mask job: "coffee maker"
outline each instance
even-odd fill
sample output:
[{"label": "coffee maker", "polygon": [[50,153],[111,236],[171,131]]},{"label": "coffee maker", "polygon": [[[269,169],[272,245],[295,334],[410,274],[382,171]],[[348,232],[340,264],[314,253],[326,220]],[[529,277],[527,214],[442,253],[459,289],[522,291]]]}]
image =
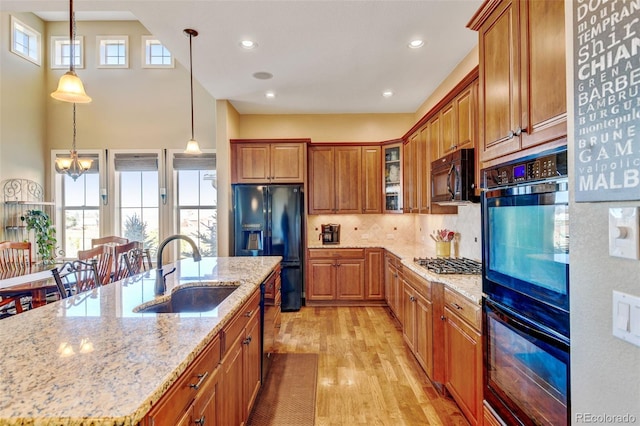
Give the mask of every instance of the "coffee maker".
[{"label": "coffee maker", "polygon": [[321,230],[320,239],[322,239],[323,244],[339,244],[340,240],[340,224],[321,224]]}]

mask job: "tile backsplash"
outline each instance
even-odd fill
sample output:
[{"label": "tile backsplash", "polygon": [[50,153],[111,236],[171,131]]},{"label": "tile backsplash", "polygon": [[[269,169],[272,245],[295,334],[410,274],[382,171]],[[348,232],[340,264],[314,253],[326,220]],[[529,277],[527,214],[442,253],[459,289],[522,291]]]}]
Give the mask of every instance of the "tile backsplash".
[{"label": "tile backsplash", "polygon": [[[384,247],[385,243],[395,244],[402,243],[421,245],[425,245],[425,256],[433,255],[435,249],[434,242],[429,235],[436,229],[449,229],[459,233],[458,256],[481,260],[481,229],[480,204],[473,204],[458,207],[458,215],[371,214],[363,215],[308,215],[307,232],[307,242],[311,246],[320,244],[320,224],[336,223],[341,225],[340,244],[344,246],[355,245],[379,245]],[[455,254],[452,248],[452,256]]]}]

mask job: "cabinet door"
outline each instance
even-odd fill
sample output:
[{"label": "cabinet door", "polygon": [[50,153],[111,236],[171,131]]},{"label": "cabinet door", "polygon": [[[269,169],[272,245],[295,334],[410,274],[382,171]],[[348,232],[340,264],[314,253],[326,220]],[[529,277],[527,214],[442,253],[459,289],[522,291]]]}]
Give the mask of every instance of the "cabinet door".
[{"label": "cabinet door", "polygon": [[482,404],[482,347],[480,334],[469,326],[450,309],[445,306],[445,351],[446,387],[458,404],[467,419],[473,425],[479,424],[481,418]]},{"label": "cabinet door", "polygon": [[416,179],[418,171],[416,165],[416,152],[417,140],[419,135],[416,133],[409,138],[408,142],[404,146],[403,177],[404,206],[403,211],[406,213],[410,213],[417,212],[417,190]]},{"label": "cabinet door", "polygon": [[403,327],[403,336],[406,343],[409,347],[415,354],[414,344],[415,340],[415,312],[416,308],[415,301],[415,290],[404,280],[402,280],[403,301],[402,305],[403,319],[402,323]]},{"label": "cabinet door", "polygon": [[248,419],[251,409],[259,391],[261,382],[261,339],[260,314],[259,309],[254,311],[246,327],[245,339],[243,341],[243,358],[244,368],[243,372],[244,384],[243,388],[244,400],[244,420]]},{"label": "cabinet door", "polygon": [[365,276],[365,300],[384,300],[385,296],[383,265],[383,249],[365,249],[365,263],[366,267]]},{"label": "cabinet door", "polygon": [[402,148],[402,144],[396,144],[383,147],[384,161],[384,213],[401,213],[403,207],[402,172],[402,163],[403,159]]},{"label": "cabinet door", "polygon": [[519,150],[519,139],[509,133],[518,127],[520,121],[519,64],[519,17],[517,3],[514,5],[511,0],[504,0],[481,26],[479,34],[479,50],[480,100],[479,98],[481,152],[480,161],[485,161]]},{"label": "cabinet door", "polygon": [[420,135],[418,139],[418,143],[416,151],[417,159],[417,168],[418,172],[417,177],[418,197],[418,209],[419,213],[429,213],[430,207],[430,190],[431,156],[429,142],[429,125],[427,125],[419,131]]},{"label": "cabinet door", "polygon": [[217,369],[207,381],[204,387],[194,402],[194,415],[193,424],[210,426],[211,425],[220,425],[219,414],[220,383],[219,374],[219,369]]},{"label": "cabinet door", "polygon": [[475,148],[477,139],[476,134],[477,112],[477,80],[457,96],[455,101],[457,113],[457,134],[456,149],[469,148]]},{"label": "cabinet door", "polygon": [[306,296],[310,301],[319,300],[334,300],[335,297],[336,268],[334,259],[321,259],[309,261],[308,264],[307,285]]},{"label": "cabinet door", "polygon": [[456,104],[454,100],[443,108],[440,113],[441,121],[441,132],[440,149],[441,157],[448,154],[456,149],[457,141],[456,111]]},{"label": "cabinet door", "polygon": [[429,377],[433,378],[433,320],[432,303],[420,295],[416,293],[414,302],[415,316],[415,330],[414,353],[419,362],[425,370]]},{"label": "cabinet door", "polygon": [[272,143],[270,146],[270,155],[271,159],[270,164],[271,169],[270,172],[271,183],[304,183],[305,157],[306,144],[298,143]]},{"label": "cabinet door", "polygon": [[230,346],[221,364],[223,375],[221,386],[222,406],[220,421],[220,425],[238,425],[242,424],[244,417],[244,395],[243,386],[244,382],[243,373],[243,346],[244,334],[241,334]]},{"label": "cabinet door", "polygon": [[360,301],[364,299],[364,260],[346,260],[338,258],[336,261],[336,300],[358,300]]},{"label": "cabinet door", "polygon": [[428,126],[429,130],[428,135],[428,142],[431,152],[430,163],[438,159],[443,155],[441,152],[441,128],[440,123],[441,125],[440,115],[436,115],[435,117],[430,120]]},{"label": "cabinet door", "polygon": [[338,213],[349,214],[358,214],[362,212],[362,187],[362,170],[361,147],[340,146],[335,148],[335,204]]},{"label": "cabinet door", "polygon": [[382,172],[381,147],[377,146],[364,146],[362,149],[362,168],[363,172],[362,181],[362,199],[363,213],[382,213]]},{"label": "cabinet door", "polygon": [[309,214],[330,214],[336,212],[335,201],[335,188],[334,147],[309,147]]},{"label": "cabinet door", "polygon": [[270,175],[270,149],[269,144],[239,144],[235,144],[235,151],[236,183],[268,183]]},{"label": "cabinet door", "polygon": [[566,136],[567,132],[566,119],[566,50],[564,45],[565,33],[564,2],[556,1],[524,1],[519,3],[521,18],[521,47],[522,69],[521,91],[523,104],[521,126],[526,132],[521,133],[521,145],[523,149]]}]

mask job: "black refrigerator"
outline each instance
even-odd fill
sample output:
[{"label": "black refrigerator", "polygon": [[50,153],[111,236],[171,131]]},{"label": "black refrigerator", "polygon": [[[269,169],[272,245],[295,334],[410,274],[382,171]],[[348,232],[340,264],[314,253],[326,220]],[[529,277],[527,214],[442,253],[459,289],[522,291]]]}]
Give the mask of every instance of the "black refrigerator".
[{"label": "black refrigerator", "polygon": [[281,285],[282,304],[280,308],[284,311],[298,311],[302,304],[303,278],[303,234],[304,205],[302,185],[251,185],[235,184],[233,188],[234,236],[235,256],[282,256]]}]

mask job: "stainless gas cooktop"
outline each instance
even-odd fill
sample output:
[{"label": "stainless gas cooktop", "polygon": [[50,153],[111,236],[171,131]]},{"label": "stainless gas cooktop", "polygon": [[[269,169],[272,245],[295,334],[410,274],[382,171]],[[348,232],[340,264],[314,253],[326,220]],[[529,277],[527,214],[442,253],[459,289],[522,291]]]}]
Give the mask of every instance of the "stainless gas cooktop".
[{"label": "stainless gas cooktop", "polygon": [[482,270],[482,266],[480,262],[465,258],[414,258],[414,262],[432,272],[440,274],[481,274]]}]

